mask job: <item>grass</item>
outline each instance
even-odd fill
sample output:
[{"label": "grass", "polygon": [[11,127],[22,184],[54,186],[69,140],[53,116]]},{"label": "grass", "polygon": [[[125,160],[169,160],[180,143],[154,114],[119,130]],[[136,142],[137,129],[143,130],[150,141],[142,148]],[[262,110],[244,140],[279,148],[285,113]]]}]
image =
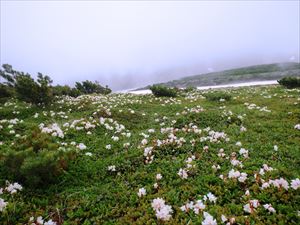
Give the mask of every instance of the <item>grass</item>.
[{"label": "grass", "polygon": [[[300,177],[300,131],[293,127],[300,122],[300,91],[295,89],[289,90],[277,86],[240,88],[223,90],[223,95],[218,91],[216,96],[232,96],[226,101],[211,100],[203,96],[214,96],[214,91],[191,91],[185,97],[169,98],[156,98],[151,95],[139,96],[127,94],[113,94],[106,96],[88,96],[56,102],[47,108],[31,106],[25,103],[11,100],[0,108],[0,120],[18,118],[25,121],[14,126],[16,134],[25,135],[41,123],[48,125],[57,122],[65,133],[64,139],[54,138],[58,143],[84,143],[88,149],[81,150],[63,174],[59,176],[56,183],[44,188],[30,188],[25,186],[21,192],[14,195],[13,199],[8,196],[0,196],[10,203],[0,215],[0,224],[27,224],[31,216],[54,220],[59,224],[201,224],[204,214],[197,215],[191,211],[181,212],[180,207],[188,202],[200,199],[210,191],[218,198],[215,204],[207,202],[205,211],[210,213],[220,225],[222,213],[228,218],[234,217],[237,224],[299,224],[300,196],[298,190],[271,187],[261,191],[261,181],[256,181],[254,174],[258,173],[263,164],[273,167],[274,171],[268,172],[262,177],[265,181],[282,177],[289,182]],[[167,223],[157,219],[151,205],[152,200],[158,197],[163,198],[173,209],[172,217]],[[86,130],[64,129],[62,124],[82,118],[88,121],[96,120],[98,124],[88,135]],[[16,141],[15,134],[10,134],[7,122],[2,122],[0,151],[4,152],[11,148],[11,144]],[[170,133],[162,133],[161,128],[175,127],[180,130],[170,132],[179,137],[186,141],[182,143],[172,143],[156,146],[157,140],[167,140]],[[209,126],[214,131],[225,132],[229,140],[222,139],[218,142],[200,141],[202,137],[209,136],[205,129]],[[107,129],[98,122],[100,116],[112,119],[126,128],[119,133]],[[248,174],[248,178],[243,184],[233,179],[221,180],[218,175],[226,176],[232,168]],[[189,175],[187,179],[183,179],[177,174],[180,168],[185,168],[187,157],[196,156],[195,163],[196,167]],[[231,166],[230,159],[221,158],[217,155],[222,147],[229,158],[233,152],[237,152],[237,159],[243,162],[243,168]],[[261,206],[251,214],[244,212],[243,207],[250,199],[258,199]],[[145,165],[144,147],[153,146],[153,162]],[[237,146],[235,142],[241,142],[243,148],[249,150],[249,158],[243,158],[238,153],[241,147]],[[261,205],[269,203],[277,210],[275,214],[268,213]],[[5,187],[5,180],[10,178],[10,174],[0,176],[0,187]],[[143,187],[147,190],[147,195],[139,198],[136,192]],[[51,116],[51,112],[65,112],[67,119],[57,114]],[[149,135],[147,145],[142,145],[143,135]],[[254,104],[260,108],[249,109],[245,103]],[[203,131],[199,133],[193,132],[193,124]],[[116,165],[116,172],[108,171],[110,165]],[[160,172],[163,180],[158,181],[154,177]],[[214,171],[212,165],[220,165],[220,170]],[[120,141],[113,141],[111,136],[118,136]],[[248,188],[251,197],[243,195]],[[130,142],[130,146],[125,148],[122,144]],[[159,185],[157,190],[153,186],[157,181]],[[271,112],[259,111],[264,107]],[[204,110],[197,111],[197,106],[201,106]],[[247,131],[241,132],[241,126],[245,127]],[[278,151],[274,151],[274,145],[278,145]],[[209,147],[208,151],[202,150],[205,146]],[[111,143],[111,150],[105,147]],[[116,124],[108,122],[112,126],[116,128]],[[131,133],[128,137],[121,133]],[[89,151],[93,156],[85,155]],[[39,113],[38,117],[34,118],[35,113]],[[148,129],[154,129],[153,133]]]}]

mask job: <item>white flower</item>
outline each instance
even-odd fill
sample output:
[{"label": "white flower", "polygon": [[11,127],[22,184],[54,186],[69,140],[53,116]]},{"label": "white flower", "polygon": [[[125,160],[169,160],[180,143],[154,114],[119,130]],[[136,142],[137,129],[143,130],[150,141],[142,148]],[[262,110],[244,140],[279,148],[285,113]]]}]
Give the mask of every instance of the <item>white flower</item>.
[{"label": "white flower", "polygon": [[124,148],[128,148],[130,145],[129,141],[128,143],[124,143],[123,146]]},{"label": "white flower", "polygon": [[107,144],[105,148],[109,150],[111,149],[111,145],[109,144],[108,146]]},{"label": "white flower", "polygon": [[270,186],[269,182],[264,182],[262,185],[261,189],[264,189],[270,187]]},{"label": "white flower", "polygon": [[277,179],[276,178],[275,183],[278,183],[274,185],[276,186],[277,185],[279,185],[279,187],[282,187],[287,190],[288,190],[289,186],[288,182],[284,179],[283,178]]},{"label": "white flower", "polygon": [[259,201],[257,200],[250,200],[248,204],[247,202],[247,204],[243,206],[244,211],[248,213],[251,213],[255,211],[253,210],[259,206]]},{"label": "white flower", "polygon": [[228,177],[231,178],[238,178],[240,176],[240,172],[238,171],[233,170],[235,169],[231,169],[228,174]]},{"label": "white flower", "polygon": [[180,207],[180,208],[183,212],[187,212],[189,209],[193,209],[194,207],[194,203],[191,201],[190,203],[186,203],[186,204]]},{"label": "white flower", "polygon": [[13,194],[17,192],[18,190],[21,191],[23,187],[19,184],[17,183],[12,183],[14,184],[9,184],[6,188],[7,191],[11,194]]},{"label": "white flower", "polygon": [[244,132],[248,130],[243,126],[241,126],[240,129],[241,132]]},{"label": "white flower", "polygon": [[220,169],[221,168],[220,165],[216,164],[218,165],[213,165],[212,168],[215,172],[216,171]]},{"label": "white flower", "polygon": [[276,211],[272,206],[271,204],[264,204],[263,207],[271,213],[276,213]]},{"label": "white flower", "polygon": [[112,136],[113,141],[119,141],[119,137],[115,136]]},{"label": "white flower", "polygon": [[204,204],[201,200],[197,200],[195,204],[193,205],[192,206],[193,210],[194,209],[195,214],[199,214],[199,210],[204,210],[206,208],[206,204],[205,206]]},{"label": "white flower", "polygon": [[172,206],[166,205],[164,200],[160,198],[157,198],[153,200],[151,204],[152,208],[154,209],[156,213],[156,217],[159,219],[164,220],[162,221],[167,221],[171,218],[171,214],[173,211],[171,207]]},{"label": "white flower", "polygon": [[247,150],[243,148],[241,148],[239,152],[240,155],[243,155],[244,158],[248,158],[248,150]]},{"label": "white flower", "polygon": [[187,179],[188,177],[187,171],[184,169],[180,168],[179,172],[177,174],[183,179]]},{"label": "white flower", "polygon": [[259,205],[259,201],[257,200],[250,200],[251,205],[255,208],[257,208]]},{"label": "white flower", "polygon": [[145,157],[152,154],[153,147],[146,147],[144,150],[144,155]]},{"label": "white flower", "polygon": [[156,217],[159,219],[164,220],[162,221],[167,221],[172,217],[171,214],[173,211],[171,207],[172,206],[166,205],[165,204],[162,208],[156,211]]},{"label": "white flower", "polygon": [[241,166],[242,164],[239,160],[235,159],[233,159],[230,161],[233,166]]},{"label": "white flower", "polygon": [[243,206],[243,210],[248,213],[252,213],[252,210],[249,203],[247,203],[247,204]]},{"label": "white flower", "polygon": [[213,195],[210,191],[208,194],[204,196],[204,200],[206,201],[208,197],[208,199],[211,203],[212,202],[216,203],[217,197],[214,196],[216,195]]},{"label": "white flower", "polygon": [[147,139],[143,139],[141,142],[142,145],[146,145],[148,143]]},{"label": "white flower", "polygon": [[158,188],[158,183],[154,183],[153,187],[156,189]]},{"label": "white flower", "polygon": [[43,224],[44,222],[42,217],[40,216],[38,217],[37,218],[37,223],[39,224]]},{"label": "white flower", "polygon": [[300,124],[296,124],[294,128],[295,129],[296,129],[300,130]]},{"label": "white flower", "polygon": [[237,143],[236,141],[236,146],[242,146],[242,144],[239,140]]},{"label": "white flower", "polygon": [[79,143],[77,147],[81,150],[83,150],[87,148],[83,143]]},{"label": "white flower", "polygon": [[161,180],[162,179],[162,175],[161,174],[157,174],[156,177],[157,180]]},{"label": "white flower", "polygon": [[154,198],[151,204],[151,205],[154,210],[158,210],[163,206],[165,205],[165,201],[161,198],[156,198],[155,200]]},{"label": "white flower", "polygon": [[1,198],[0,199],[0,211],[2,212],[4,210],[8,203],[6,202]]},{"label": "white flower", "polygon": [[240,177],[238,179],[239,182],[243,183],[247,178],[247,174],[245,173],[241,173]]},{"label": "white flower", "polygon": [[291,181],[291,187],[295,190],[297,190],[300,186],[300,182],[299,178],[297,178]]},{"label": "white flower", "polygon": [[225,215],[222,214],[221,217],[222,222],[224,223],[228,220]]},{"label": "white flower", "polygon": [[250,196],[250,191],[247,189],[245,193],[245,196]]},{"label": "white flower", "polygon": [[274,145],[274,151],[278,151],[278,146],[276,145]]},{"label": "white flower", "polygon": [[86,156],[92,156],[92,153],[90,152],[85,153]]},{"label": "white flower", "polygon": [[56,225],[57,223],[51,220],[50,220],[46,222],[45,221],[44,225]]},{"label": "white flower", "polygon": [[204,217],[204,220],[202,221],[202,225],[217,225],[217,223],[216,219],[213,218],[209,213],[205,212],[203,213]]},{"label": "white flower", "polygon": [[116,166],[114,165],[110,165],[112,166],[108,166],[108,171],[112,171],[112,172],[116,171]]},{"label": "white flower", "polygon": [[138,194],[139,197],[145,196],[146,194],[146,189],[144,188],[140,188],[137,194]]}]

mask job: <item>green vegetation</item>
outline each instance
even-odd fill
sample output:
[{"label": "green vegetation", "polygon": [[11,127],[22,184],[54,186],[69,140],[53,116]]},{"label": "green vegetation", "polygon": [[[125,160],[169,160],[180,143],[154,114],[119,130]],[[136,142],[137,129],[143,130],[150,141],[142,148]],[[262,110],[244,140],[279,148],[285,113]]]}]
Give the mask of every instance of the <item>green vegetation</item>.
[{"label": "green vegetation", "polygon": [[111,89],[109,89],[107,85],[105,88],[101,86],[98,82],[93,83],[93,82],[86,80],[81,83],[77,81],[75,86],[81,93],[86,94],[90,94],[94,93],[99,94],[107,94],[111,93]]},{"label": "green vegetation", "polygon": [[[11,90],[11,93],[15,93],[18,99],[29,103],[38,104],[46,104],[46,105],[51,103],[53,99],[52,89],[51,89],[50,85],[52,81],[49,76],[45,76],[39,72],[37,82],[28,74],[14,70],[10,65],[4,63],[3,68],[5,70],[0,70],[0,76],[6,80],[6,84],[1,84],[3,90]],[[2,96],[7,97],[7,92]]]},{"label": "green vegetation", "polygon": [[224,92],[213,91],[215,92],[210,92],[206,94],[203,95],[209,100],[212,101],[227,101],[231,100],[232,96],[228,93]]},{"label": "green vegetation", "polygon": [[150,89],[152,92],[154,96],[159,97],[176,97],[177,95],[176,90],[173,88],[169,88],[164,86],[158,85],[154,85],[150,87]]},{"label": "green vegetation", "polygon": [[23,101],[37,105],[48,105],[53,102],[55,96],[60,96],[67,95],[73,97],[77,97],[84,94],[107,94],[111,93],[111,89],[107,88],[109,86],[103,87],[97,82],[88,81],[88,80],[82,82],[76,82],[75,88],[72,88],[67,85],[61,86],[62,85],[51,86],[52,82],[51,78],[40,73],[38,73],[38,77],[37,82],[32,78],[30,74],[14,70],[11,65],[7,64],[2,65],[3,69],[4,70],[0,70],[0,77],[4,78],[5,82],[0,84],[0,102],[4,102],[9,97],[15,96],[19,100]]},{"label": "green vegetation", "polygon": [[288,88],[300,88],[300,77],[285,77],[280,80],[278,80],[278,82],[279,84]]},{"label": "green vegetation", "polygon": [[67,169],[68,161],[74,153],[73,149],[60,147],[60,145],[53,140],[54,138],[45,133],[41,133],[40,129],[35,129],[30,135],[16,140],[16,144],[12,148],[5,152],[1,152],[2,163],[1,167],[6,175],[7,179],[16,180],[29,187],[44,188],[51,183],[54,183],[62,172]]},{"label": "green vegetation", "polygon": [[[300,89],[285,89],[278,85],[266,87],[253,87],[203,91],[191,90],[174,98],[158,98],[152,95],[115,94],[103,95],[82,95],[76,98],[66,96],[55,99],[50,105],[38,106],[11,97],[0,106],[0,187],[2,187],[0,197],[0,224],[30,224],[40,216],[46,221],[52,220],[60,225],[100,224],[200,224],[211,217],[202,212],[209,213],[218,224],[222,224],[222,214],[234,224],[255,224],[259,225],[288,224],[299,224],[300,187],[300,151]],[[161,203],[160,198],[166,201],[160,206],[165,210],[155,209],[154,199]],[[12,182],[20,183],[23,188]]]}]

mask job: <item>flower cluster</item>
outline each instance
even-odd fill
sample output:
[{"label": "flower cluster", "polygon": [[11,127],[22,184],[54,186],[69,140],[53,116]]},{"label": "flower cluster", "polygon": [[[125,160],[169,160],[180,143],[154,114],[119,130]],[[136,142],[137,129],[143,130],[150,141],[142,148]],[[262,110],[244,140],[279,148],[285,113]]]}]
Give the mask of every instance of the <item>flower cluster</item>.
[{"label": "flower cluster", "polygon": [[155,200],[154,198],[151,204],[152,207],[154,211],[155,209],[156,216],[157,218],[162,220],[165,221],[169,221],[172,216],[172,211],[173,213],[172,207],[164,203],[166,202],[161,198],[156,198]]},{"label": "flower cluster", "polygon": [[243,206],[243,210],[248,213],[253,213],[255,210],[260,204],[258,200],[249,200],[249,204],[248,202],[247,204]]},{"label": "flower cluster", "polygon": [[189,157],[186,161],[186,167],[184,169],[180,168],[178,173],[177,174],[183,179],[187,179],[188,177],[188,172],[189,172],[194,169],[195,169],[196,165],[194,162],[195,158],[194,154],[193,156]]},{"label": "flower cluster", "polygon": [[46,133],[50,134],[55,137],[57,136],[61,138],[64,138],[64,133],[58,125],[59,124],[55,123],[49,126],[50,127],[44,127],[46,126],[42,123],[39,125],[39,129],[40,128],[42,133]]},{"label": "flower cluster", "polygon": [[[22,190],[24,188],[21,185],[15,182],[16,183],[9,183],[7,180],[6,185],[8,185],[4,188],[0,188],[0,195],[4,194],[4,192],[6,192],[11,195],[16,194],[17,192]],[[9,203],[5,201],[5,200],[0,197],[0,212],[4,211],[4,210],[8,204]]]},{"label": "flower cluster", "polygon": [[51,219],[47,221],[43,221],[45,220],[40,216],[36,218],[32,217],[30,217],[29,222],[30,225],[56,225],[58,224]]},{"label": "flower cluster", "polygon": [[247,178],[247,173],[236,171],[233,169],[231,169],[228,174],[228,178],[233,179],[238,179],[239,182],[244,183]]}]

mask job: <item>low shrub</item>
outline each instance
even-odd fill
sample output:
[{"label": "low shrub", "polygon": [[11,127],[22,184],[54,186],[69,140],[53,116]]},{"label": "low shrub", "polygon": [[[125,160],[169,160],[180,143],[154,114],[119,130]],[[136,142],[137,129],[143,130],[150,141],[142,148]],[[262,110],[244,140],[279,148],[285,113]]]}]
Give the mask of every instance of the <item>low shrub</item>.
[{"label": "low shrub", "polygon": [[82,93],[76,88],[71,88],[70,86],[66,85],[63,86],[59,85],[55,85],[57,86],[53,86],[53,95],[58,96],[64,96],[64,95],[73,97],[77,97]]},{"label": "low shrub", "polygon": [[15,180],[29,187],[44,187],[56,181],[59,175],[63,173],[63,171],[67,169],[69,161],[75,157],[75,151],[71,149],[65,151],[59,148],[58,144],[54,142],[53,137],[49,136],[49,134],[41,133],[39,129],[36,129],[27,137],[19,139],[13,147],[0,155],[0,158],[2,177]]},{"label": "low shrub", "polygon": [[36,105],[41,104],[48,105],[53,101],[53,97],[51,85],[52,81],[49,76],[38,73],[38,77],[37,82],[32,78],[30,74],[13,70],[12,66],[7,64],[3,64],[3,70],[0,70],[0,76],[4,78],[7,81],[3,85],[14,90],[18,99],[26,102],[36,104]]},{"label": "low shrub", "polygon": [[10,99],[10,98],[14,96],[14,92],[13,88],[10,87],[1,83],[0,84],[0,103],[3,103]]},{"label": "low shrub", "polygon": [[192,92],[197,90],[197,88],[193,86],[189,86],[185,88],[184,87],[183,92]]},{"label": "low shrub", "polygon": [[177,93],[175,89],[173,88],[169,88],[164,86],[158,85],[154,85],[150,87],[150,89],[152,92],[154,96],[159,97],[176,97],[177,95]]},{"label": "low shrub", "polygon": [[87,80],[82,82],[76,82],[75,87],[81,92],[79,93],[86,94],[94,94],[92,93],[101,94],[107,94],[111,93],[111,89],[107,87],[109,86],[104,87],[100,85],[97,81],[95,82],[89,81]]},{"label": "low shrub", "polygon": [[220,92],[214,91],[216,92],[210,92],[203,95],[207,98],[205,99],[208,99],[210,101],[220,101],[224,100],[227,101],[231,100],[232,96],[229,94],[225,92]]},{"label": "low shrub", "polygon": [[279,84],[287,88],[300,88],[300,77],[285,77],[277,81]]}]

